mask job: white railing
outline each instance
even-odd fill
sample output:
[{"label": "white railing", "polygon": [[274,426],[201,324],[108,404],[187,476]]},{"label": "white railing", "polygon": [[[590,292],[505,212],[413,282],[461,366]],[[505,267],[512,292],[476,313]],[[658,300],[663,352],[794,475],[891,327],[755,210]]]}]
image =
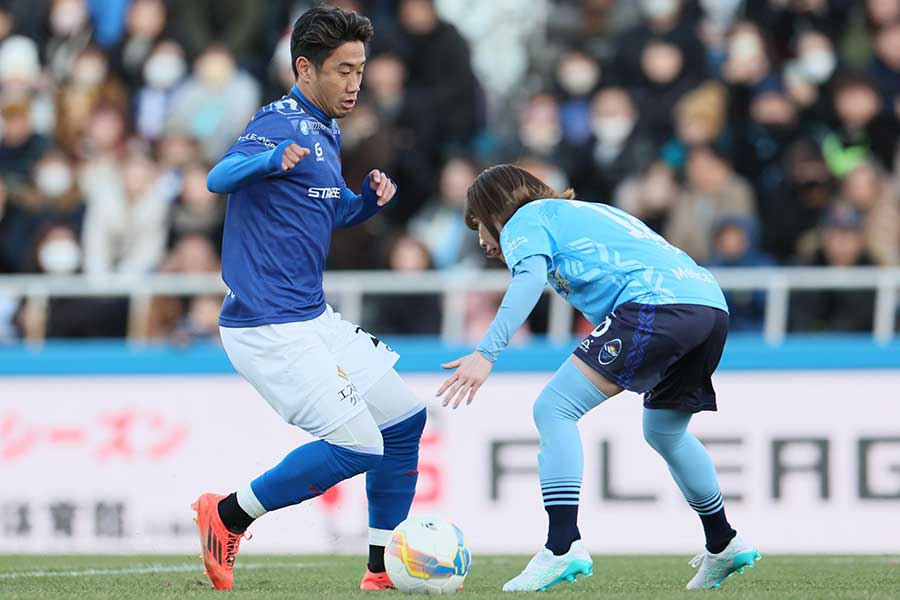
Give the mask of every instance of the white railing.
[{"label": "white railing", "polygon": [[[784,337],[788,326],[789,292],[796,290],[870,289],[875,291],[875,313],[872,332],[878,343],[889,343],[894,337],[900,285],[900,268],[836,268],[728,268],[713,271],[722,288],[728,291],[765,290],[767,297],[763,335],[769,343],[778,344]],[[379,271],[332,272],[325,276],[325,289],[328,297],[349,321],[360,322],[365,295],[395,295],[417,293],[441,294],[443,311],[441,334],[446,341],[459,341],[464,330],[465,310],[464,296],[470,292],[504,292],[509,281],[508,273],[501,270],[459,270],[410,273]],[[179,274],[150,274],[136,277],[92,277],[86,276],[0,275],[0,294],[28,299],[38,310],[45,309],[48,298],[61,296],[108,297],[124,296],[130,298],[129,331],[138,338],[148,315],[152,296],[168,295],[223,294],[225,287],[218,274],[185,275]],[[569,342],[575,312],[559,295],[551,294],[548,333],[552,341]]]}]

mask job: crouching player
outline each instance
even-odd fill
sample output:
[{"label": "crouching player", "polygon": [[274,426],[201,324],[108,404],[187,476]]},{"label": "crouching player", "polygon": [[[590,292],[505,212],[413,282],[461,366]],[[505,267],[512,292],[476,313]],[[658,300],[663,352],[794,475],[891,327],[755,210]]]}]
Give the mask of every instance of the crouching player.
[{"label": "crouching player", "polygon": [[700,569],[687,585],[689,589],[716,588],[730,575],[752,565],[760,556],[755,547],[737,535],[728,522],[713,463],[705,448],[687,429],[693,413],[717,408],[711,377],[720,359],[728,329],[727,303],[712,275],[633,216],[609,206],[575,201],[572,190],[559,194],[523,169],[502,164],[482,172],[468,190],[465,223],[478,232],[481,245],[489,256],[503,260],[514,275],[493,323],[475,352],[442,366],[455,370],[438,391],[455,409],[465,397],[469,404],[509,340],[534,308],[547,282],[597,326],[555,374],[534,403],[533,414],[540,438],[539,477],[549,524],[547,542],[519,575],[502,586],[504,591],[544,590],[560,582],[592,574],[592,560],[581,541],[576,519],[584,464],[577,422],[583,415],[623,389],[644,393],[643,430],[646,441],[662,456],[689,505],[698,513],[705,533],[707,547],[690,562]]}]

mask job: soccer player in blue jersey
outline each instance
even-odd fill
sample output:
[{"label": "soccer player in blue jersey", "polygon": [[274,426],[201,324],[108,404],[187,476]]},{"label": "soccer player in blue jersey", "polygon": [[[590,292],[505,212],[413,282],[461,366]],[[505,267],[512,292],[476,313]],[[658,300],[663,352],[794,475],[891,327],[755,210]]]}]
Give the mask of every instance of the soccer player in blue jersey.
[{"label": "soccer player in blue jersey", "polygon": [[289,94],[261,108],[221,161],[208,174],[210,191],[229,194],[223,240],[223,279],[228,287],[219,322],[223,345],[233,365],[283,419],[320,439],[294,449],[278,464],[229,495],[202,494],[195,503],[206,573],[216,589],[233,589],[233,563],[246,528],[262,514],[314,498],[344,479],[365,472],[369,511],[369,561],[360,589],[372,590],[392,587],[384,568],[383,551],[393,528],[406,517],[415,492],[419,443],[426,417],[424,406],[392,368],[399,356],[376,338],[343,319],[325,303],[322,285],[323,270],[333,228],[354,226],[372,216],[394,196],[397,188],[386,174],[373,169],[361,184],[361,195],[352,192],[342,178],[340,159],[341,134],[336,120],[347,115],[356,104],[373,28],[367,17],[320,5],[302,14],[294,25],[290,44],[296,81]]},{"label": "soccer player in blue jersey", "polygon": [[625,389],[644,394],[643,429],[646,441],[662,456],[689,505],[698,513],[706,536],[706,547],[690,564],[700,569],[687,585],[689,589],[716,588],[733,572],[742,572],[760,558],[757,550],[734,531],[727,520],[714,466],[703,445],[686,429],[694,412],[717,409],[711,377],[718,364],[727,334],[728,316],[725,299],[712,275],[633,216],[609,206],[575,201],[572,190],[559,194],[528,172],[512,165],[500,165],[482,172],[469,189],[465,217],[467,225],[478,232],[483,249],[506,264],[513,276],[494,321],[475,352],[442,366],[455,370],[438,391],[455,409],[465,397],[469,404],[491,371],[494,362],[537,303],[547,282],[597,327],[558,370],[536,400],[532,412],[540,436],[539,475],[549,526],[547,542],[520,574],[502,586],[504,591],[544,590],[561,582],[592,574],[592,560],[580,539],[577,518],[583,463],[577,420],[608,398]]}]

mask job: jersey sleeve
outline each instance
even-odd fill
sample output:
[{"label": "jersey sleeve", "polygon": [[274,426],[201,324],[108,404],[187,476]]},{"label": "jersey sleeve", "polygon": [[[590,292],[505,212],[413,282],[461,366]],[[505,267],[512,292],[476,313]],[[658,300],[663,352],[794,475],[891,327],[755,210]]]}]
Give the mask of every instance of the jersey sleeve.
[{"label": "jersey sleeve", "polygon": [[250,156],[263,152],[274,150],[282,142],[286,140],[296,141],[295,131],[287,118],[275,111],[263,109],[255,115],[253,119],[248,123],[244,131],[231,146],[224,155],[240,154]]},{"label": "jersey sleeve", "polygon": [[509,271],[514,272],[516,265],[527,257],[539,255],[547,257],[547,263],[552,263],[553,251],[553,241],[542,222],[531,215],[516,214],[503,228],[500,233],[500,246]]}]

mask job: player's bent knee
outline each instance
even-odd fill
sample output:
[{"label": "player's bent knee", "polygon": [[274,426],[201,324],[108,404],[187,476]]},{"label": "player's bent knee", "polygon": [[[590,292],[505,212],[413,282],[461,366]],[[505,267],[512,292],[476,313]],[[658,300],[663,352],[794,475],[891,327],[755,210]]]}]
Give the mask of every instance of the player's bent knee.
[{"label": "player's bent knee", "polygon": [[664,409],[645,409],[642,422],[642,428],[645,441],[655,450],[664,456],[674,451],[684,442],[688,424],[691,418],[690,414],[679,411]]},{"label": "player's bent knee", "polygon": [[427,419],[427,410],[423,407],[412,415],[392,425],[382,428],[381,432],[385,447],[389,449],[408,446],[417,446],[422,435]]},{"label": "player's bent knee", "polygon": [[367,452],[335,445],[332,445],[332,455],[334,459],[340,466],[340,471],[343,476],[342,478],[346,478],[372,470],[379,466],[383,459],[383,455]]},{"label": "player's bent knee", "polygon": [[535,424],[540,432],[552,423],[562,420],[567,420],[577,421],[577,417],[567,419],[565,413],[562,409],[561,403],[562,399],[552,387],[552,380],[542,391],[536,400],[533,407],[533,419]]}]

